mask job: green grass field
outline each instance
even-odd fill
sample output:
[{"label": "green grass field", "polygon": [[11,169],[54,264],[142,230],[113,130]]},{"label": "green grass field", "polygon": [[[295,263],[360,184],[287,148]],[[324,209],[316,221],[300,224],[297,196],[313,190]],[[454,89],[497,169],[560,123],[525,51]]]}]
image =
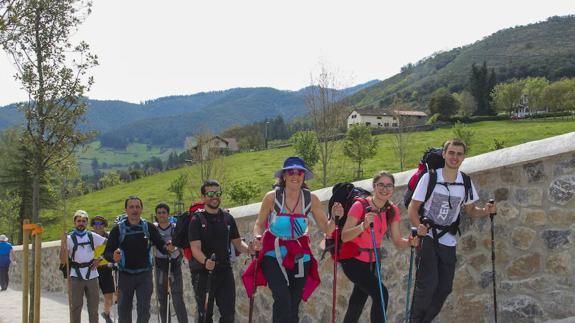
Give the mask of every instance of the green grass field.
[{"label": "green grass field", "polygon": [[[197,166],[192,166],[157,174],[132,182],[108,188],[70,200],[67,205],[68,214],[72,214],[75,209],[85,209],[91,216],[102,215],[110,219],[123,212],[123,200],[130,195],[137,195],[144,200],[144,215],[149,219],[156,202],[165,201],[172,205],[175,198],[174,194],[168,191],[169,184],[184,171],[190,175],[191,180],[185,195],[185,204],[189,205],[191,201],[197,199],[200,183]],[[474,140],[469,156],[481,154],[493,150],[493,138],[504,141],[506,147],[575,131],[575,120],[525,120],[523,121],[496,121],[475,123],[468,126],[475,131]],[[234,206],[225,194],[226,185],[235,180],[250,180],[260,186],[260,192],[251,202],[260,201],[265,192],[269,191],[274,181],[273,172],[281,167],[283,160],[294,153],[291,147],[254,152],[239,153],[225,157],[223,171],[217,178],[222,184],[224,192],[222,205],[226,207]],[[453,137],[451,128],[444,128],[426,132],[410,133],[406,170],[415,167],[425,149],[431,146],[439,146],[447,139]],[[366,179],[379,170],[399,171],[399,164],[392,147],[393,134],[378,135],[379,147],[376,157],[365,162],[363,168]],[[354,180],[355,165],[342,154],[340,141],[334,151],[333,162],[330,169],[331,175],[328,182],[330,185],[340,181]],[[47,210],[42,213],[43,223],[54,223],[46,226],[45,239],[50,240],[56,239],[61,231],[60,226],[56,224],[62,211]],[[313,190],[321,187],[321,180],[315,179],[308,183]],[[321,170],[319,164],[314,171],[320,175]],[[68,223],[72,224],[71,216]]]},{"label": "green grass field", "polygon": [[82,147],[78,155],[78,161],[80,170],[82,174],[92,174],[92,169],[91,164],[93,159],[96,158],[100,166],[104,163],[111,165],[122,165],[118,167],[111,167],[111,169],[122,168],[126,168],[133,162],[143,162],[153,157],[157,157],[163,160],[167,159],[169,154],[173,151],[181,152],[182,149],[178,150],[171,148],[162,148],[155,146],[151,146],[144,144],[131,144],[124,150],[119,150],[107,148],[102,148],[99,141],[94,141]]}]

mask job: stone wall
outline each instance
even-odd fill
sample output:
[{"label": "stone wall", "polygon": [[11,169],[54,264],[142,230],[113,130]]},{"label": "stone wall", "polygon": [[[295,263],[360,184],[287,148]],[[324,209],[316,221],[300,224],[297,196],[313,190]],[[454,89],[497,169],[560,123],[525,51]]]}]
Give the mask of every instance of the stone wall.
[{"label": "stone wall", "polygon": [[[497,151],[467,159],[462,167],[473,179],[481,199],[479,205],[494,197],[498,201],[499,213],[495,220],[497,294],[500,322],[537,322],[575,316],[575,279],[574,270],[575,248],[575,132]],[[464,215],[462,221],[462,235],[458,240],[458,259],[453,293],[449,297],[439,317],[440,322],[493,322],[493,309],[491,263],[490,223],[489,218],[472,221]],[[389,240],[385,240],[386,252],[382,264],[382,276],[391,296],[388,313],[391,322],[400,322],[403,317],[409,260],[409,250],[397,251]],[[319,263],[322,283],[308,302],[301,305],[300,322],[331,322],[332,260],[326,259]],[[64,282],[58,270],[58,242],[44,243],[42,285],[45,290],[64,291]],[[249,303],[239,277],[248,259],[243,255],[234,267],[236,275],[237,312],[236,321],[246,323]],[[249,241],[259,203],[231,209],[231,213],[236,217],[240,231]],[[255,323],[271,320],[272,298],[268,288],[259,288],[255,302]],[[338,288],[337,307],[338,322],[342,322],[352,285],[339,268],[337,279]],[[400,204],[405,186],[412,171],[396,174],[397,187],[393,199]],[[185,271],[186,298],[190,313],[194,313],[189,272]],[[314,229],[311,233],[315,254],[319,254],[318,245],[322,235]],[[324,203],[329,199],[331,188],[315,191]],[[401,207],[402,231],[405,236],[408,232],[405,208]],[[13,283],[18,284],[19,262],[11,271]],[[369,322],[369,299],[360,322]],[[355,184],[370,189],[370,179]]]}]

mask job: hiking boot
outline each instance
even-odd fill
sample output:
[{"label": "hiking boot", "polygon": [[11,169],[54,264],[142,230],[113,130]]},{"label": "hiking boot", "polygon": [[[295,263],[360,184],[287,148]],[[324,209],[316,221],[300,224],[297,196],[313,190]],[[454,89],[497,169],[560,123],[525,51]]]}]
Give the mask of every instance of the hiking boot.
[{"label": "hiking boot", "polygon": [[109,313],[102,312],[101,315],[104,319],[105,319],[106,323],[113,323],[113,320],[111,318]]}]

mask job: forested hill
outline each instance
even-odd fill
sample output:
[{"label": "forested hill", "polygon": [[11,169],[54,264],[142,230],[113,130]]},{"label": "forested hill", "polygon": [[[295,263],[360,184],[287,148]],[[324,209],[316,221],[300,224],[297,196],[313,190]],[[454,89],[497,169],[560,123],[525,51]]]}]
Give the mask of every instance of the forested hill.
[{"label": "forested hill", "polygon": [[445,52],[436,53],[415,63],[404,66],[398,74],[347,98],[348,104],[360,107],[369,105],[383,107],[388,106],[397,95],[421,109],[425,109],[430,96],[437,88],[446,87],[452,92],[459,92],[467,86],[472,64],[481,65],[485,62],[488,68],[493,68],[496,74],[497,83],[516,78],[522,78],[530,76],[543,76],[551,80],[575,76],[575,15],[560,17],[552,17],[543,22],[501,30],[472,44]]},{"label": "forested hill", "polygon": [[[308,88],[304,88],[298,91],[284,91],[271,88],[262,87],[260,88],[236,88],[223,91],[204,92],[191,95],[169,96],[136,104],[120,101],[87,100],[88,104],[86,123],[80,126],[84,129],[98,130],[102,143],[114,147],[120,147],[126,143],[137,142],[154,145],[178,147],[183,145],[185,137],[203,129],[216,133],[233,125],[244,125],[280,115],[287,121],[306,113],[304,98]],[[23,123],[23,117],[14,104],[0,107],[0,131],[7,127]],[[341,96],[347,96],[379,82],[377,79],[369,82],[341,90]]]}]

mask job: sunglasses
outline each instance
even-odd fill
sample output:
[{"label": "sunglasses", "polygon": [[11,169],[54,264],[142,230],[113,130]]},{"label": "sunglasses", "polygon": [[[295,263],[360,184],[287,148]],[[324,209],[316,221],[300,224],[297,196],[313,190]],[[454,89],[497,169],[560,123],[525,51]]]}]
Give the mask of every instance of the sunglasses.
[{"label": "sunglasses", "polygon": [[285,171],[286,174],[290,176],[295,176],[293,175],[301,176],[305,174],[305,171],[300,169],[289,169]]},{"label": "sunglasses", "polygon": [[381,183],[377,183],[376,186],[378,189],[382,189],[382,188],[390,190],[394,188],[394,184],[391,183],[387,184]]},{"label": "sunglasses", "polygon": [[222,194],[222,192],[220,191],[208,191],[210,192],[206,192],[204,195],[210,198],[216,197],[220,197]]},{"label": "sunglasses", "polygon": [[95,221],[91,224],[96,225],[104,225],[104,222],[100,221]]}]

